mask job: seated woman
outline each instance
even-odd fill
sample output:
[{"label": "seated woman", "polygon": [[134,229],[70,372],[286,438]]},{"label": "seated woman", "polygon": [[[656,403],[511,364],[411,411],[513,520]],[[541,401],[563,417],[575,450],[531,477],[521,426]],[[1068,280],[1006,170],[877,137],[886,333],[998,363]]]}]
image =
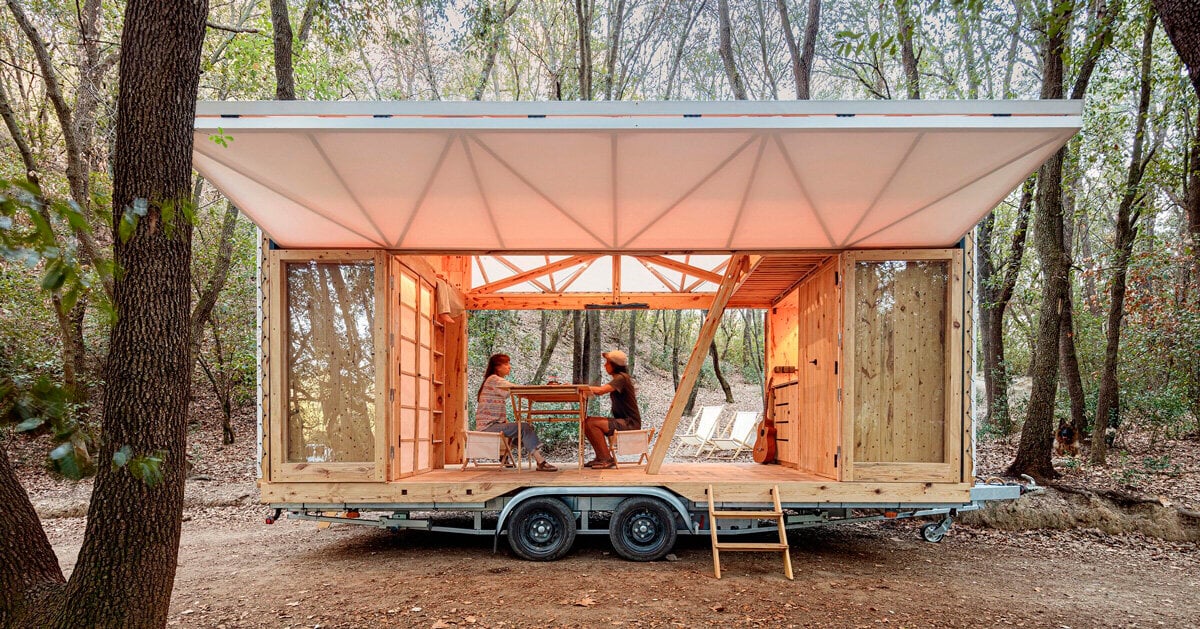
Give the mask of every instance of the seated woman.
[{"label": "seated woman", "polygon": [[586,437],[596,454],[596,458],[584,465],[596,469],[606,469],[615,468],[616,464],[605,437],[611,435],[617,430],[637,430],[641,428],[641,419],[634,385],[627,368],[628,362],[626,354],[619,350],[602,353],[605,360],[604,369],[613,378],[606,385],[589,387],[593,395],[610,394],[612,417],[588,417],[584,428]]},{"label": "seated woman", "polygon": [[511,371],[510,357],[505,354],[494,354],[489,359],[482,384],[477,395],[476,420],[476,430],[488,432],[498,432],[515,441],[519,425],[523,450],[531,453],[537,463],[537,471],[557,472],[557,467],[548,463],[538,449],[540,442],[532,426],[528,424],[519,424],[507,421],[506,405],[505,401],[509,394],[508,388],[512,386],[505,378]]}]

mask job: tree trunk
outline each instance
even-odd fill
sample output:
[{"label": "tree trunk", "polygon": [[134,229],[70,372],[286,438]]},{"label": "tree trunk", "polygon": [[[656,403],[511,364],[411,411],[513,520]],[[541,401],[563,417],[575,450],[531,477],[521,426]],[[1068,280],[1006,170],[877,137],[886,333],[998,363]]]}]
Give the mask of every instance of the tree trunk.
[{"label": "tree trunk", "polygon": [[149,209],[127,241],[114,243],[115,261],[124,270],[115,282],[114,301],[117,319],[111,334],[99,461],[111,461],[116,450],[128,445],[136,456],[161,455],[162,480],[155,482],[133,476],[132,466],[99,465],[81,550],[71,578],[57,603],[40,610],[38,625],[72,627],[164,626],[177,562],[185,471],[186,417],[190,385],[189,341],[191,225],[182,219],[167,230],[161,209],[164,202],[185,203],[188,198],[194,118],[207,3],[131,0],[126,6],[122,39],[114,169],[113,230],[136,198],[147,199]]},{"label": "tree trunk", "polygon": [[632,378],[634,371],[637,348],[639,312],[632,309],[629,313],[629,330],[627,346],[628,350],[628,370]]},{"label": "tree trunk", "polygon": [[481,100],[491,76],[503,37],[505,27],[509,18],[514,15],[520,4],[521,0],[514,0],[511,5],[503,6],[499,17],[487,24],[488,32],[487,48],[484,57],[484,62],[471,99],[477,101]]},{"label": "tree trunk", "polygon": [[690,13],[689,18],[674,50],[668,75],[663,97],[664,100],[670,100],[672,97],[675,80],[684,55],[684,51],[687,40],[693,27],[699,16],[707,4],[708,0],[697,0],[695,10]]},{"label": "tree trunk", "polygon": [[4,443],[0,442],[0,504],[5,505],[0,511],[0,627],[34,626],[39,610],[38,592],[57,590],[65,581],[54,552],[28,496],[18,481],[7,457]]},{"label": "tree trunk", "polygon": [[[1067,390],[1070,403],[1071,425],[1076,435],[1083,436],[1086,432],[1086,403],[1076,348],[1073,312],[1073,298],[1068,287],[1068,294],[1063,303],[1059,348],[1063,380]],[[1070,281],[1068,274],[1068,286]]]},{"label": "tree trunk", "polygon": [[719,53],[735,99],[744,100],[748,98],[744,84],[736,66],[732,45],[730,12],[728,0],[718,0],[719,30]]},{"label": "tree trunk", "polygon": [[[571,320],[571,316],[567,313],[563,313],[563,315],[552,333],[543,345],[540,356],[539,363],[532,378],[530,379],[529,384],[537,384],[543,381],[545,374],[558,343],[568,324]],[[581,382],[579,379],[575,382]]]},{"label": "tree trunk", "polygon": [[587,382],[591,384],[596,385],[600,383],[603,375],[601,356],[603,349],[601,342],[601,322],[600,311],[596,310],[585,311],[585,356],[587,363]]},{"label": "tree trunk", "polygon": [[594,0],[575,0],[575,9],[577,25],[578,47],[578,55],[579,61],[578,70],[579,100],[592,100],[592,81],[591,36],[590,32],[594,8]]},{"label": "tree trunk", "polygon": [[910,7],[911,0],[894,0],[894,3],[898,25],[897,34],[901,50],[902,65],[906,79],[907,97],[911,99],[921,99],[918,59],[914,49],[913,39],[914,35],[914,19],[911,14]]},{"label": "tree trunk", "polygon": [[[981,275],[987,273],[987,281],[981,280],[980,307],[984,354],[985,395],[987,402],[987,423],[997,427],[1006,435],[1011,433],[1013,428],[1008,401],[1010,378],[1005,358],[1004,335],[1004,316],[1015,290],[1022,264],[1025,249],[1034,190],[1034,176],[1025,181],[1018,208],[1007,259],[999,270],[994,269],[989,257],[980,265]],[[986,237],[988,251],[992,248],[992,236],[990,230]],[[980,246],[980,256],[988,256],[991,252],[982,250],[986,247]],[[1003,274],[997,282],[993,275],[1001,270]]]},{"label": "tree trunk", "polygon": [[203,338],[203,331],[211,316],[219,296],[228,278],[233,252],[233,238],[239,210],[230,200],[227,204],[219,240],[217,260],[203,290],[199,292],[195,309],[191,318],[191,343],[190,354],[193,365],[196,361]]},{"label": "tree trunk", "polygon": [[270,0],[270,7],[273,39],[274,62],[276,78],[276,100],[295,100],[295,91],[293,65],[293,34],[290,20],[287,0]]},{"label": "tree trunk", "polygon": [[1189,70],[1189,77],[1196,95],[1200,98],[1200,11],[1198,11],[1194,0],[1154,0],[1153,3],[1167,33],[1179,56]]},{"label": "tree trunk", "polygon": [[714,342],[710,344],[709,353],[713,367],[715,376],[724,394],[727,403],[734,403],[734,399],[731,387],[726,379],[723,375],[720,366],[720,360],[716,346],[715,338]]},{"label": "tree trunk", "polygon": [[819,33],[821,0],[809,0],[807,16],[802,50],[797,46],[787,9],[786,0],[775,0],[782,28],[791,58],[797,100],[809,100],[811,91],[810,86],[812,69],[815,58],[815,49],[816,39]]},{"label": "tree trunk", "polygon": [[572,379],[573,383],[582,384],[587,382],[585,348],[584,312],[580,311],[571,312],[572,328],[573,347],[572,360]]},{"label": "tree trunk", "polygon": [[[1066,149],[1062,148],[1039,169],[1034,239],[1042,265],[1043,295],[1033,353],[1032,391],[1016,457],[1008,469],[1010,475],[1027,474],[1039,479],[1051,479],[1058,476],[1051,463],[1055,402],[1058,382],[1060,325],[1062,310],[1069,291],[1063,236],[1062,172]],[[1042,48],[1043,82],[1041,99],[1061,99],[1064,94],[1064,59],[1068,34],[1074,8],[1073,0],[1056,4],[1047,15],[1045,26],[1046,40]]]},{"label": "tree trunk", "polygon": [[1091,461],[1102,466],[1106,461],[1106,433],[1109,426],[1118,426],[1120,417],[1119,386],[1117,375],[1120,336],[1126,291],[1127,270],[1138,230],[1137,224],[1141,213],[1139,206],[1145,195],[1141,188],[1141,180],[1149,160],[1143,157],[1147,118],[1151,95],[1153,39],[1156,19],[1153,11],[1148,11],[1143,37],[1139,102],[1127,180],[1117,214],[1110,306],[1107,319],[1105,357],[1098,397]]},{"label": "tree trunk", "polygon": [[606,58],[604,84],[604,100],[613,100],[613,89],[617,66],[622,32],[624,24],[625,0],[617,0],[617,5],[615,11],[610,17],[611,28],[610,33],[610,39]]}]

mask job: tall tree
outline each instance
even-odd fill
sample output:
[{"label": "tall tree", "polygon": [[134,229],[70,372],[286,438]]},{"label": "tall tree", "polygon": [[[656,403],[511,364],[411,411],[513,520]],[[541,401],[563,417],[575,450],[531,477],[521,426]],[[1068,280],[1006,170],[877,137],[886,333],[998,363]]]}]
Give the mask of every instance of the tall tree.
[{"label": "tall tree", "polygon": [[[132,0],[126,5],[120,57],[118,112],[114,158],[113,230],[139,207],[146,210],[129,236],[114,243],[115,259],[123,271],[114,282],[114,305],[118,317],[111,334],[103,412],[101,462],[95,482],[82,546],[70,580],[63,586],[55,558],[24,494],[11,491],[15,480],[5,455],[0,454],[0,489],[6,502],[0,519],[0,540],[21,552],[5,552],[0,567],[0,617],[8,626],[89,627],[163,626],[166,621],[176,566],[182,515],[187,408],[190,389],[189,335],[191,227],[180,210],[188,202],[194,118],[207,2]],[[117,451],[145,460],[162,460],[153,475],[140,466],[118,464]]]},{"label": "tall tree", "polygon": [[819,33],[821,0],[809,0],[803,44],[802,48],[798,47],[790,20],[786,0],[776,0],[777,8],[786,42],[788,46],[791,59],[797,99],[806,100],[810,99],[811,86],[810,88],[812,70],[815,58],[815,50],[816,40]]},{"label": "tall tree", "polygon": [[606,54],[604,84],[604,100],[613,100],[613,87],[617,71],[622,33],[625,23],[625,0],[617,0],[615,8],[610,6],[609,27],[610,36]]},{"label": "tall tree", "polygon": [[736,65],[732,44],[730,9],[728,0],[718,0],[719,36],[719,54],[734,97],[739,100],[744,100],[748,98],[744,83]]},{"label": "tall tree", "polygon": [[[1061,310],[1069,290],[1063,240],[1062,172],[1066,150],[1064,146],[1038,170],[1034,242],[1042,264],[1043,292],[1032,361],[1032,390],[1017,454],[1008,471],[1012,475],[1027,474],[1040,479],[1054,478],[1058,475],[1050,461],[1054,429],[1053,418],[1058,381]],[[1067,53],[1067,43],[1075,7],[1072,0],[1054,2],[1044,11],[1043,26],[1045,39],[1042,45],[1042,99],[1060,99],[1064,97],[1064,59]]]},{"label": "tall tree", "polygon": [[907,99],[921,99],[919,65],[919,59],[914,46],[915,19],[912,14],[911,7],[911,0],[894,0],[897,22],[897,38],[900,45],[901,59],[906,81]]},{"label": "tall tree", "polygon": [[1115,425],[1119,415],[1119,386],[1117,378],[1117,365],[1126,291],[1127,270],[1138,230],[1138,225],[1146,192],[1142,187],[1141,182],[1147,166],[1153,155],[1153,150],[1145,151],[1145,140],[1152,87],[1153,38],[1156,22],[1155,14],[1148,9],[1144,28],[1141,53],[1139,98],[1127,178],[1117,213],[1110,293],[1111,297],[1107,321],[1105,354],[1096,410],[1095,430],[1090,457],[1093,463],[1102,464],[1106,462],[1106,432],[1110,422]]},{"label": "tall tree", "polygon": [[522,0],[512,0],[511,4],[506,0],[502,0],[499,11],[493,9],[491,2],[482,2],[482,8],[481,25],[482,35],[486,41],[483,64],[472,95],[472,100],[478,101],[482,99],[484,92],[491,77],[504,35],[507,22],[516,12]]},{"label": "tall tree", "polygon": [[578,74],[579,100],[593,100],[593,69],[591,45],[591,29],[594,13],[594,0],[575,0],[575,11],[577,27],[578,51]]},{"label": "tall tree", "polygon": [[[1200,100],[1200,8],[1195,0],[1152,0],[1162,21],[1163,26],[1179,56],[1187,68],[1194,93]],[[1193,275],[1200,275],[1200,107],[1198,107],[1190,155],[1188,161],[1187,184],[1184,206],[1192,242],[1193,264]]]},{"label": "tall tree", "polygon": [[295,100],[295,92],[293,62],[293,32],[290,20],[287,0],[270,0],[270,15],[272,24],[274,63],[276,79],[276,100]]},{"label": "tall tree", "polygon": [[1004,316],[1012,299],[1019,276],[1026,247],[1029,219],[1035,188],[1035,177],[1030,177],[1024,184],[1018,206],[1007,255],[1003,262],[997,266],[992,257],[995,217],[991,212],[981,224],[977,246],[978,265],[980,277],[980,301],[982,348],[986,406],[986,424],[999,428],[1005,434],[1010,434],[1012,426],[1008,397],[1010,379],[1004,345]]}]

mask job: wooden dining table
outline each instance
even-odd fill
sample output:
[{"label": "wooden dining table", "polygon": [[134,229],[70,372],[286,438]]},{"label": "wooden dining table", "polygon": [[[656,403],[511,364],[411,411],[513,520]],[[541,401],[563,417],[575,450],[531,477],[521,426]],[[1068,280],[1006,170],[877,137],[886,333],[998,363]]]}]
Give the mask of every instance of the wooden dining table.
[{"label": "wooden dining table", "polygon": [[568,385],[514,385],[508,389],[515,419],[518,423],[517,442],[517,469],[520,470],[522,464],[520,423],[549,422],[575,422],[579,425],[578,450],[579,469],[583,470],[584,456],[584,426],[588,411],[588,398],[592,395],[589,385]]}]

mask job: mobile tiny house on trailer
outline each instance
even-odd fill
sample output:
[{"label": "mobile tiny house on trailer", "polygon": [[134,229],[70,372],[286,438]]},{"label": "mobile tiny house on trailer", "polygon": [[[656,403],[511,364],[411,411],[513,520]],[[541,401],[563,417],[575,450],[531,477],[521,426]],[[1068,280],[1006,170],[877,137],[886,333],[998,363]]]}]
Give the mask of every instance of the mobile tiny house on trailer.
[{"label": "mobile tiny house on trailer", "polygon": [[[263,503],[303,518],[508,536],[517,554],[541,560],[562,556],[576,533],[609,533],[619,554],[637,560],[668,553],[677,533],[708,533],[710,497],[725,510],[750,509],[745,520],[722,521],[721,533],[763,531],[756,516],[778,491],[790,528],[885,517],[945,515],[924,534],[940,540],[954,512],[1020,494],[1020,487],[976,485],[972,459],[971,371],[973,280],[970,228],[1081,127],[1078,101],[907,102],[636,103],[199,103],[194,166],[261,227],[261,494]],[[477,309],[579,309],[591,307],[700,308],[709,313],[644,469],[590,470],[567,464],[558,474],[461,468],[467,419],[466,316]],[[766,364],[779,440],[778,465],[663,463],[687,397],[723,312],[727,307],[764,309],[767,322]],[[436,511],[467,512],[469,521],[451,526],[423,516]]]}]

